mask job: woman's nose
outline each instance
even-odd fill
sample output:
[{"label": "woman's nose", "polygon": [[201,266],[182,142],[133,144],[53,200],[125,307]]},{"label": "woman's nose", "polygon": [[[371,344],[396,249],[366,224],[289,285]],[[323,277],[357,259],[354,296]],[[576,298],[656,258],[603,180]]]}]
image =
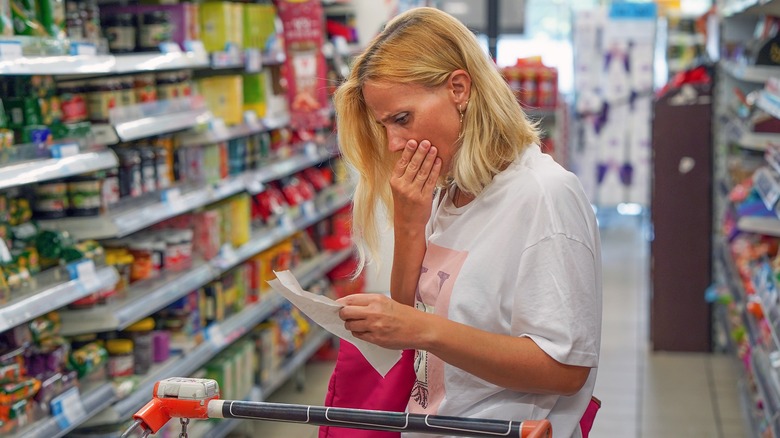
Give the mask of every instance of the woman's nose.
[{"label": "woman's nose", "polygon": [[388,147],[390,152],[398,152],[403,151],[407,141],[406,139],[402,137],[397,135],[393,135],[390,133],[388,133]]}]

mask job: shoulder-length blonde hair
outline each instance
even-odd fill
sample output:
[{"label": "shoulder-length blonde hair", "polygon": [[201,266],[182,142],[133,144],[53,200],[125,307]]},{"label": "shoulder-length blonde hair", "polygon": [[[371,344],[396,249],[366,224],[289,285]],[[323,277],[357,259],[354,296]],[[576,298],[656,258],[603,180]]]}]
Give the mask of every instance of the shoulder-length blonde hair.
[{"label": "shoulder-length blonde hair", "polygon": [[539,141],[537,127],[527,120],[511,89],[471,32],[455,18],[435,8],[415,8],[395,17],[354,62],[349,77],[338,89],[334,98],[337,117],[338,140],[344,158],[357,172],[358,179],[353,202],[353,229],[360,255],[359,273],[365,265],[368,251],[375,258],[379,244],[377,208],[381,203],[392,219],[392,201],[389,183],[391,171],[397,158],[388,151],[386,132],[374,120],[365,102],[362,90],[366,81],[412,84],[433,88],[443,85],[454,70],[463,69],[472,77],[470,95],[462,124],[461,144],[453,160],[452,168],[446,178],[467,193],[478,195],[506,165],[514,160],[526,146]]}]

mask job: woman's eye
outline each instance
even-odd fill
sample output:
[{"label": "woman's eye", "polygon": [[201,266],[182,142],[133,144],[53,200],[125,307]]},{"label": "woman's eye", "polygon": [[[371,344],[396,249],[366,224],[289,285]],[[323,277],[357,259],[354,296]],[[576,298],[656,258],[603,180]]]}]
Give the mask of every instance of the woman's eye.
[{"label": "woman's eye", "polygon": [[395,118],[395,123],[402,125],[406,124],[408,122],[409,118],[408,112],[400,115]]}]

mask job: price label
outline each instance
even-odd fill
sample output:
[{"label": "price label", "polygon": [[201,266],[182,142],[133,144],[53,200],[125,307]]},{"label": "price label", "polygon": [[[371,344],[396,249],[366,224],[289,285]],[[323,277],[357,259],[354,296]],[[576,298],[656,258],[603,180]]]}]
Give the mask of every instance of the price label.
[{"label": "price label", "polygon": [[250,48],[245,50],[245,67],[247,72],[254,73],[262,71],[262,54],[260,50],[256,48]]},{"label": "price label", "polygon": [[254,130],[258,130],[262,128],[262,125],[259,120],[255,111],[251,110],[246,110],[243,115],[244,122],[250,129]]},{"label": "price label", "polygon": [[4,61],[17,59],[22,57],[22,46],[20,41],[16,40],[0,40],[0,60]]},{"label": "price label", "polygon": [[211,343],[217,346],[222,346],[226,344],[226,340],[224,335],[220,329],[219,325],[211,325],[207,330],[207,336]]},{"label": "price label", "polygon": [[313,201],[306,201],[301,204],[301,205],[303,213],[305,217],[313,217],[316,215],[317,211],[315,205]]},{"label": "price label", "polygon": [[78,280],[86,290],[94,292],[100,287],[100,283],[96,273],[94,262],[91,260],[81,260],[68,264],[67,268],[69,275],[72,280]]},{"label": "price label", "polygon": [[179,188],[171,188],[162,192],[161,201],[167,205],[172,209],[177,209],[183,206],[183,199]]},{"label": "price label", "polygon": [[50,147],[51,154],[53,158],[63,158],[73,156],[79,154],[80,150],[79,145],[75,143],[69,143],[67,144],[55,144]]},{"label": "price label", "polygon": [[77,424],[86,416],[86,411],[83,405],[78,388],[74,387],[66,391],[52,400],[50,404],[51,411],[54,418],[61,430],[65,430],[72,425]]},{"label": "price label", "polygon": [[260,181],[256,179],[250,179],[248,178],[246,182],[247,191],[252,195],[256,195],[263,192],[265,189],[264,184]]},{"label": "price label", "polygon": [[76,55],[91,56],[97,56],[97,49],[95,44],[90,43],[72,42],[70,48],[70,54],[76,56]]},{"label": "price label", "polygon": [[188,40],[184,42],[185,51],[192,53],[197,56],[203,56],[207,55],[203,42],[198,40]]},{"label": "price label", "polygon": [[227,126],[222,118],[213,118],[210,123],[209,129],[213,134],[219,138],[223,138],[229,136],[229,132]]},{"label": "price label", "polygon": [[163,54],[173,54],[182,53],[181,47],[175,42],[164,42],[159,45],[160,52]]},{"label": "price label", "polygon": [[6,244],[6,243],[5,239],[0,239],[0,262],[4,263],[8,263],[12,261],[12,256]]}]

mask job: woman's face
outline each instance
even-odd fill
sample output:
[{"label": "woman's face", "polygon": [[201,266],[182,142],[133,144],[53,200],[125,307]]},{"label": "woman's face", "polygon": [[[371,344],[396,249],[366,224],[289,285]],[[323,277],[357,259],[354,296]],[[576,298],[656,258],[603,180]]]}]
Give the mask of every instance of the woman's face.
[{"label": "woman's face", "polygon": [[442,161],[442,174],[449,174],[453,156],[456,150],[461,127],[458,99],[446,84],[434,89],[426,88],[418,85],[396,84],[385,82],[367,81],[363,88],[363,94],[367,105],[374,119],[384,127],[388,140],[387,148],[399,157],[408,141],[415,140],[418,144],[427,139],[437,150],[437,155]]}]

